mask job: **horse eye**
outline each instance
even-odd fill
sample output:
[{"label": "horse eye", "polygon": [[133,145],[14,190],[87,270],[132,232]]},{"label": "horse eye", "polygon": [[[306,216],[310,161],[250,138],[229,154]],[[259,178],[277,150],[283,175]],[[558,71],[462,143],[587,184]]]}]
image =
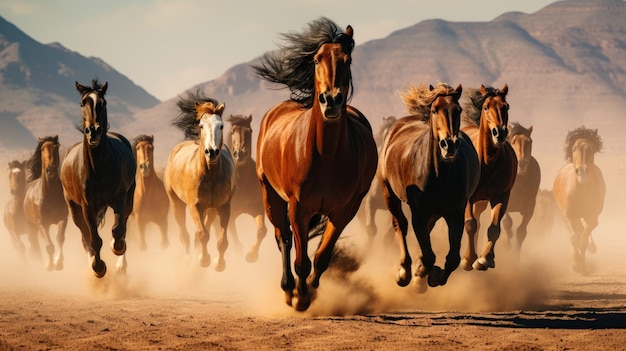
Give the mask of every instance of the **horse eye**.
[{"label": "horse eye", "polygon": [[223,128],[223,124],[221,127],[220,125],[220,130],[224,129]]},{"label": "horse eye", "polygon": [[436,114],[436,110],[435,109],[431,109],[431,113],[434,114]]}]

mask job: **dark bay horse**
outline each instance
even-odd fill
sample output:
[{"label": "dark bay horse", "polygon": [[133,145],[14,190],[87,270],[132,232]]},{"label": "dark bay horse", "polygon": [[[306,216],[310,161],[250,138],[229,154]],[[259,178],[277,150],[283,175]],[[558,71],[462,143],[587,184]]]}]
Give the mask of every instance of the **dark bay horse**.
[{"label": "dark bay horse", "polygon": [[[383,211],[389,213],[383,194],[382,188],[378,179],[374,178],[368,192],[364,198],[356,216],[360,223],[362,229],[367,233],[370,240],[376,236],[378,230],[375,219],[377,211]],[[392,125],[396,122],[397,118],[392,115],[387,117],[383,117],[383,121],[378,131],[374,134],[374,138],[379,152],[382,147],[384,140]],[[390,223],[384,236],[384,243],[389,244],[395,240],[394,235],[395,234],[393,226],[391,223],[391,217],[389,217]]]},{"label": "dark bay horse", "polygon": [[[231,115],[226,119],[231,125],[230,132],[226,134],[226,143],[231,150],[237,171],[237,189],[231,201],[231,217],[235,219],[242,214],[248,214],[253,217],[256,224],[256,240],[246,255],[247,262],[256,262],[258,259],[258,254],[260,246],[267,233],[267,228],[265,224],[265,211],[263,203],[263,197],[256,173],[256,163],[252,156],[252,129],[251,127],[252,115],[245,116],[241,115]],[[229,227],[229,231],[232,235],[237,245],[241,247],[238,237],[237,229],[234,222]]]},{"label": "dark bay horse", "polygon": [[[416,286],[421,293],[427,289],[426,281],[432,287],[444,285],[461,260],[460,253],[464,221],[464,211],[469,198],[476,188],[480,175],[480,168],[477,154],[468,136],[460,130],[461,108],[458,102],[462,92],[461,84],[455,89],[441,82],[435,87],[424,85],[411,87],[402,97],[411,115],[399,119],[391,128],[380,153],[377,177],[381,183],[386,203],[393,217],[393,224],[400,243],[400,268],[396,275],[397,285],[406,286],[411,280],[411,260],[406,241],[408,222],[401,208],[401,201],[408,203],[411,211],[411,220],[422,254],[416,268]],[[430,233],[440,217],[446,221],[448,228],[449,250],[443,270],[434,264],[436,258],[431,245]]]},{"label": "dark bay horse", "polygon": [[5,225],[11,236],[12,243],[14,247],[20,254],[25,255],[26,248],[20,237],[26,233],[30,246],[29,251],[31,256],[39,259],[41,255],[38,237],[36,232],[34,233],[28,230],[28,222],[24,213],[23,205],[26,194],[26,186],[27,182],[26,169],[26,161],[14,160],[8,163],[9,169],[9,185],[11,197],[7,203],[4,211],[3,218]]},{"label": "dark bay horse", "polygon": [[146,235],[146,228],[149,223],[153,223],[157,225],[161,234],[161,248],[167,248],[169,244],[168,235],[168,224],[169,202],[164,186],[163,182],[156,173],[154,165],[154,136],[142,134],[135,138],[132,145],[135,156],[137,171],[135,179],[136,185],[134,196],[133,212],[132,215],[136,221],[139,236],[140,250],[147,250]]},{"label": "dark bay horse", "polygon": [[88,254],[94,274],[99,278],[105,275],[107,268],[100,255],[102,240],[98,232],[98,227],[104,219],[107,208],[111,207],[114,212],[111,247],[114,254],[119,256],[117,267],[119,271],[125,271],[126,267],[125,257],[127,220],[133,209],[136,165],[130,142],[120,134],[108,131],[108,120],[105,96],[109,83],[100,84],[97,80],[93,80],[91,87],[82,85],[76,82],[76,88],[81,96],[80,104],[82,115],[81,130],[83,134],[83,139],[69,148],[61,168],[61,180],[64,190],[65,199],[75,224],[80,229],[83,245]]},{"label": "dark bay horse", "polygon": [[[478,89],[468,89],[467,97],[463,107],[463,114],[462,118],[465,125],[462,130],[469,135],[478,154],[481,167],[479,183],[474,193],[470,198],[465,213],[465,229],[468,235],[468,246],[461,263],[462,267],[466,270],[495,268],[495,244],[499,237],[501,229],[500,223],[507,210],[511,190],[515,182],[518,165],[517,158],[513,149],[507,140],[508,130],[508,113],[509,105],[506,99],[509,85],[505,84],[502,89],[482,86]],[[488,203],[491,207],[490,224],[487,231],[487,244],[479,257],[476,252],[477,235],[480,215],[486,208]]]},{"label": "dark bay horse", "polygon": [[[279,52],[265,53],[260,65],[253,67],[257,75],[268,81],[286,86],[291,90],[291,99],[272,107],[263,117],[257,144],[257,176],[261,183],[267,216],[275,228],[276,241],[282,255],[283,271],[281,285],[287,304],[299,311],[308,309],[318,287],[322,275],[329,266],[335,244],[343,230],[355,215],[363,198],[369,189],[377,167],[377,151],[370,124],[361,112],[347,104],[350,97],[352,84],[350,64],[354,45],[353,29],[350,25],[343,33],[330,19],[322,18],[311,22],[304,32],[284,34],[285,43]],[[312,265],[308,253],[308,232],[322,215],[327,221]],[[294,279],[291,267],[292,240],[295,240],[295,259],[293,264],[298,280]]]},{"label": "dark bay horse", "polygon": [[[63,270],[63,247],[68,217],[68,209],[64,198],[63,189],[59,175],[60,164],[59,149],[60,145],[57,135],[38,139],[38,144],[35,151],[27,162],[27,167],[29,171],[28,182],[24,204],[24,213],[29,223],[29,230],[32,235],[38,235],[43,241],[48,257],[47,270]],[[50,238],[50,229],[52,225],[56,225],[56,249]]]},{"label": "dark bay horse", "polygon": [[518,165],[516,179],[510,194],[507,210],[502,220],[503,229],[507,236],[509,243],[512,243],[513,237],[513,222],[509,213],[515,212],[521,214],[521,221],[515,232],[516,241],[513,248],[518,256],[523,243],[527,235],[527,227],[534,214],[536,205],[541,178],[541,173],[539,164],[536,159],[532,156],[532,139],[531,134],[533,130],[532,126],[526,128],[516,122],[512,122],[509,129],[508,141],[515,152],[518,161]]},{"label": "dark bay horse", "polygon": [[231,200],[236,187],[236,170],[232,156],[228,148],[223,142],[223,121],[221,116],[225,107],[224,103],[218,105],[216,100],[209,98],[199,93],[189,93],[187,97],[181,97],[177,103],[180,113],[173,121],[174,125],[185,132],[186,140],[176,145],[171,151],[165,168],[164,181],[165,189],[179,229],[181,241],[187,253],[189,253],[190,237],[186,227],[186,208],[188,208],[192,219],[196,227],[194,247],[200,250],[199,258],[201,267],[208,267],[211,262],[207,247],[209,239],[209,229],[216,210],[219,216],[220,228],[217,240],[218,256],[216,260],[215,269],[222,272],[225,268],[224,255],[229,243],[226,235],[231,213]]},{"label": "dark bay horse", "polygon": [[565,145],[565,158],[568,163],[558,171],[553,184],[553,194],[561,211],[566,224],[572,235],[570,240],[574,250],[574,261],[573,268],[577,273],[587,274],[585,259],[586,251],[594,253],[596,249],[591,234],[592,230],[598,226],[598,218],[603,210],[606,188],[601,170],[595,163],[595,154],[602,150],[603,143],[596,129],[589,129],[582,126],[567,133]]}]

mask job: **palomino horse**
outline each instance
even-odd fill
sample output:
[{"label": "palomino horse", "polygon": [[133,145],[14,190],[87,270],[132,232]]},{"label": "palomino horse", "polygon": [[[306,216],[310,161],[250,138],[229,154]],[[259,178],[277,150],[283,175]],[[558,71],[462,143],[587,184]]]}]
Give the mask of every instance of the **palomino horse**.
[{"label": "palomino horse", "polygon": [[512,243],[513,235],[512,227],[513,223],[512,219],[509,213],[516,212],[521,214],[521,221],[515,232],[516,240],[514,247],[516,253],[518,256],[522,245],[527,235],[527,227],[535,211],[537,199],[541,178],[541,173],[538,161],[532,155],[532,140],[531,135],[533,128],[532,126],[526,128],[516,122],[510,124],[508,140],[515,152],[518,161],[518,165],[516,179],[513,187],[511,191],[506,213],[502,220],[503,228],[510,243]]},{"label": "palomino horse", "polygon": [[[468,89],[469,94],[463,107],[463,120],[466,125],[461,129],[469,135],[478,154],[481,167],[479,183],[474,193],[470,198],[465,213],[465,229],[468,235],[468,246],[461,263],[462,267],[466,270],[495,268],[495,244],[499,237],[501,220],[507,210],[510,193],[515,181],[518,166],[517,158],[513,149],[506,139],[508,134],[508,112],[509,106],[506,100],[508,87],[506,83],[502,89],[482,86],[478,89]],[[486,208],[488,202],[491,207],[491,219],[487,234],[487,243],[479,258],[476,253],[477,233],[479,229],[479,221],[480,215]]]},{"label": "palomino horse", "polygon": [[[188,207],[192,219],[196,226],[194,247],[201,250],[199,257],[201,267],[208,267],[211,262],[207,247],[209,239],[209,228],[214,216],[213,209],[218,211],[220,222],[220,229],[217,241],[218,255],[215,267],[216,271],[223,271],[225,267],[224,254],[228,246],[226,234],[231,212],[231,201],[236,185],[236,170],[230,151],[223,143],[223,126],[222,115],[225,105],[206,97],[199,93],[191,93],[185,98],[180,98],[177,103],[180,112],[173,124],[185,132],[186,137],[194,140],[185,140],[174,147],[171,151],[165,169],[164,184],[175,219],[179,227],[181,241],[187,253],[189,253],[190,237],[186,227],[186,207]],[[206,226],[204,220],[208,215]]]},{"label": "palomino horse", "polygon": [[108,206],[114,210],[111,247],[114,254],[119,256],[116,269],[123,272],[126,268],[126,261],[125,257],[127,220],[132,211],[135,186],[135,178],[136,166],[130,142],[122,135],[108,131],[108,120],[105,95],[109,83],[100,84],[94,79],[91,87],[82,85],[76,82],[76,88],[81,95],[82,126],[83,140],[70,147],[67,152],[61,168],[61,181],[64,189],[65,199],[75,224],[80,229],[83,245],[88,254],[94,274],[99,278],[105,275],[107,268],[100,255],[102,240],[98,232],[98,227],[104,218]]},{"label": "palomino horse", "polygon": [[[287,304],[302,312],[309,307],[323,274],[329,266],[335,244],[343,230],[355,215],[376,174],[377,152],[370,124],[361,112],[347,104],[351,91],[351,53],[354,47],[353,28],[349,25],[343,34],[333,22],[325,17],[312,22],[304,32],[284,34],[285,44],[279,52],[265,53],[261,66],[253,66],[258,76],[268,81],[287,86],[292,93],[291,99],[275,106],[266,113],[262,121],[257,146],[257,176],[261,183],[267,216],[275,228],[276,240],[282,255],[283,271],[281,285]],[[327,222],[314,258],[313,269],[308,253],[308,232],[322,216]],[[296,282],[292,273],[290,254],[294,238],[295,242],[294,268],[298,278]]]},{"label": "palomino horse", "polygon": [[[24,213],[29,223],[29,229],[32,235],[38,235],[42,239],[48,256],[47,270],[63,270],[63,247],[68,217],[68,209],[64,199],[63,189],[59,175],[60,161],[58,135],[38,139],[38,146],[26,164],[29,171],[28,182],[24,204]],[[52,225],[56,225],[56,249],[50,238],[50,229]]]},{"label": "palomino horse", "polygon": [[13,246],[20,254],[24,255],[26,250],[25,246],[20,237],[20,236],[26,233],[30,244],[29,254],[35,258],[39,258],[41,254],[37,233],[30,232],[28,229],[28,223],[24,213],[23,206],[26,193],[26,161],[22,162],[14,160],[8,163],[9,169],[9,184],[11,197],[6,205],[3,218],[6,226],[11,236]]},{"label": "palomino horse", "polygon": [[154,166],[154,136],[142,134],[138,136],[134,139],[132,144],[136,162],[137,171],[135,179],[136,185],[134,196],[133,212],[132,215],[136,221],[139,235],[139,247],[142,251],[147,249],[146,236],[146,228],[149,222],[157,225],[161,234],[161,248],[167,248],[169,244],[167,232],[168,228],[168,223],[169,201],[164,186],[163,182],[157,175]]},{"label": "palomino horse", "polygon": [[[377,177],[381,183],[386,203],[393,217],[393,222],[400,245],[400,268],[396,275],[397,285],[406,286],[411,280],[412,262],[406,242],[408,222],[401,207],[401,201],[408,203],[411,211],[412,225],[422,252],[415,274],[418,279],[414,282],[420,293],[427,289],[426,281],[432,287],[444,285],[461,260],[460,253],[464,219],[464,211],[469,198],[478,184],[480,168],[477,154],[468,136],[460,130],[461,108],[458,102],[462,92],[461,84],[455,89],[441,83],[435,87],[424,85],[417,87],[413,86],[401,96],[411,115],[399,119],[391,128],[380,153]],[[439,218],[444,218],[448,227],[449,250],[443,270],[435,265],[436,257],[431,245],[430,234]]]},{"label": "palomino horse", "polygon": [[[231,115],[227,120],[231,125],[230,133],[226,133],[226,143],[231,150],[237,171],[237,189],[231,201],[231,210],[232,218],[235,219],[242,214],[248,214],[253,217],[256,224],[256,240],[246,255],[247,262],[256,262],[258,259],[258,254],[260,246],[267,233],[267,229],[265,223],[265,212],[263,202],[263,198],[256,173],[256,163],[251,155],[252,151],[252,131],[251,124],[252,116],[235,115]],[[229,232],[232,234],[237,246],[241,247],[235,223],[232,223],[229,227]]]},{"label": "palomino horse", "polygon": [[[377,211],[381,210],[389,213],[385,202],[381,185],[375,177],[368,192],[364,198],[356,216],[360,223],[361,227],[368,235],[370,241],[376,236],[378,230],[376,225],[375,216]],[[378,131],[374,136],[379,152],[383,144],[384,140],[392,125],[396,122],[397,118],[393,116],[383,117],[383,121]],[[385,244],[391,244],[394,240],[394,229],[391,222],[384,236]]]},{"label": "palomino horse", "polygon": [[595,154],[601,150],[603,145],[597,130],[589,129],[582,126],[566,134],[565,157],[568,163],[558,171],[553,184],[553,193],[567,226],[572,234],[571,241],[574,251],[574,259],[573,270],[585,275],[587,271],[585,260],[586,251],[594,253],[596,249],[591,234],[592,230],[598,226],[598,218],[603,209],[606,188],[601,170],[594,162]]}]

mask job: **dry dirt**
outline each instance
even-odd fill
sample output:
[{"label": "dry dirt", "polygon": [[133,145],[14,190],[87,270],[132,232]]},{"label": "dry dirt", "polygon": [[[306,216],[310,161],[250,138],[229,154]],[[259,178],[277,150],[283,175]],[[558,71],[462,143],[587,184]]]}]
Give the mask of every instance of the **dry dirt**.
[{"label": "dry dirt", "polygon": [[[280,286],[280,257],[273,238],[269,235],[262,244],[259,262],[251,264],[244,261],[244,251],[231,246],[228,251],[226,271],[218,273],[211,267],[204,269],[184,253],[170,222],[170,248],[161,251],[156,227],[151,227],[147,252],[138,252],[131,222],[129,236],[128,271],[125,275],[115,272],[115,258],[106,245],[102,252],[110,270],[103,279],[97,280],[91,272],[76,227],[70,222],[65,247],[65,268],[61,271],[46,272],[41,262],[18,255],[12,246],[4,225],[0,225],[0,350],[24,350],[219,349],[402,349],[409,348],[440,350],[476,349],[485,350],[607,350],[626,349],[626,281],[624,219],[619,215],[621,208],[609,207],[594,235],[599,252],[587,258],[592,272],[587,276],[576,275],[570,268],[570,246],[567,234],[558,224],[549,234],[530,233],[518,262],[512,259],[503,237],[496,247],[498,268],[484,272],[455,270],[446,286],[430,289],[424,294],[417,294],[410,287],[398,288],[393,279],[399,261],[394,247],[386,254],[380,238],[371,248],[366,249],[357,222],[348,227],[339,245],[362,264],[353,274],[339,274],[333,269],[323,276],[317,298],[306,313],[299,313],[284,304]],[[252,244],[252,219],[242,216],[236,221],[245,245]],[[448,247],[444,235],[438,230],[433,235],[440,265]],[[0,199],[3,208],[8,194],[5,182],[0,182]],[[106,243],[110,240],[110,222],[100,231]],[[217,255],[213,236],[208,244],[211,255]],[[411,246],[415,255],[417,244],[412,236]]]}]

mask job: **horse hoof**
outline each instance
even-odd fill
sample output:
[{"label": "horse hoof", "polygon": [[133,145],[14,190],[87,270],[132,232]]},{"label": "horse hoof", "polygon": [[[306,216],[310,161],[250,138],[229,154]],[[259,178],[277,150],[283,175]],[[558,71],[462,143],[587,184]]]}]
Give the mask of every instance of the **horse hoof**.
[{"label": "horse hoof", "polygon": [[217,258],[214,261],[215,266],[215,270],[218,272],[221,272],[225,270],[225,266],[226,266],[225,260]]},{"label": "horse hoof", "polygon": [[443,285],[447,282],[447,278],[444,271],[439,267],[438,266],[434,266],[431,272],[428,277],[428,285],[432,287],[435,287]]},{"label": "horse hoof", "polygon": [[63,270],[64,266],[62,261],[59,261],[54,264],[54,269],[57,270]]},{"label": "horse hoof", "polygon": [[400,287],[405,287],[410,283],[411,279],[409,275],[405,269],[404,268],[400,268],[396,273],[396,279],[397,285],[402,286]]},{"label": "horse hoof", "polygon": [[487,260],[483,257],[481,257],[476,260],[476,262],[475,260],[472,266],[473,268],[474,269],[482,271],[486,271],[489,268]]},{"label": "horse hoof", "polygon": [[257,262],[258,258],[258,252],[256,252],[250,251],[245,257],[246,261],[250,263],[252,263]]},{"label": "horse hoof", "polygon": [[284,294],[285,303],[289,306],[292,307],[293,305],[293,292],[291,291],[285,291]]},{"label": "horse hoof", "polygon": [[123,239],[118,239],[120,240],[113,239],[111,243],[112,252],[116,255],[119,256],[125,254],[126,248],[126,241]]},{"label": "horse hoof", "polygon": [[92,264],[92,267],[94,274],[97,278],[101,278],[105,276],[107,269],[106,265],[104,261],[100,261],[100,265],[97,264],[97,262],[94,262],[93,266]]},{"label": "horse hoof", "polygon": [[465,271],[469,271],[473,270],[473,266],[474,265],[470,264],[470,261],[464,258],[463,258],[460,264],[460,265]]},{"label": "horse hoof", "polygon": [[206,268],[210,266],[211,262],[210,256],[208,255],[205,256],[201,255],[200,256],[200,266],[204,268]]},{"label": "horse hoof", "polygon": [[417,277],[414,281],[412,286],[414,291],[419,294],[423,294],[427,291],[428,287],[427,279],[425,277],[423,278]]},{"label": "horse hoof", "polygon": [[299,311],[300,312],[306,311],[309,307],[311,303],[311,299],[309,295],[303,298],[298,296],[299,297],[294,297],[293,301],[295,310]]}]

